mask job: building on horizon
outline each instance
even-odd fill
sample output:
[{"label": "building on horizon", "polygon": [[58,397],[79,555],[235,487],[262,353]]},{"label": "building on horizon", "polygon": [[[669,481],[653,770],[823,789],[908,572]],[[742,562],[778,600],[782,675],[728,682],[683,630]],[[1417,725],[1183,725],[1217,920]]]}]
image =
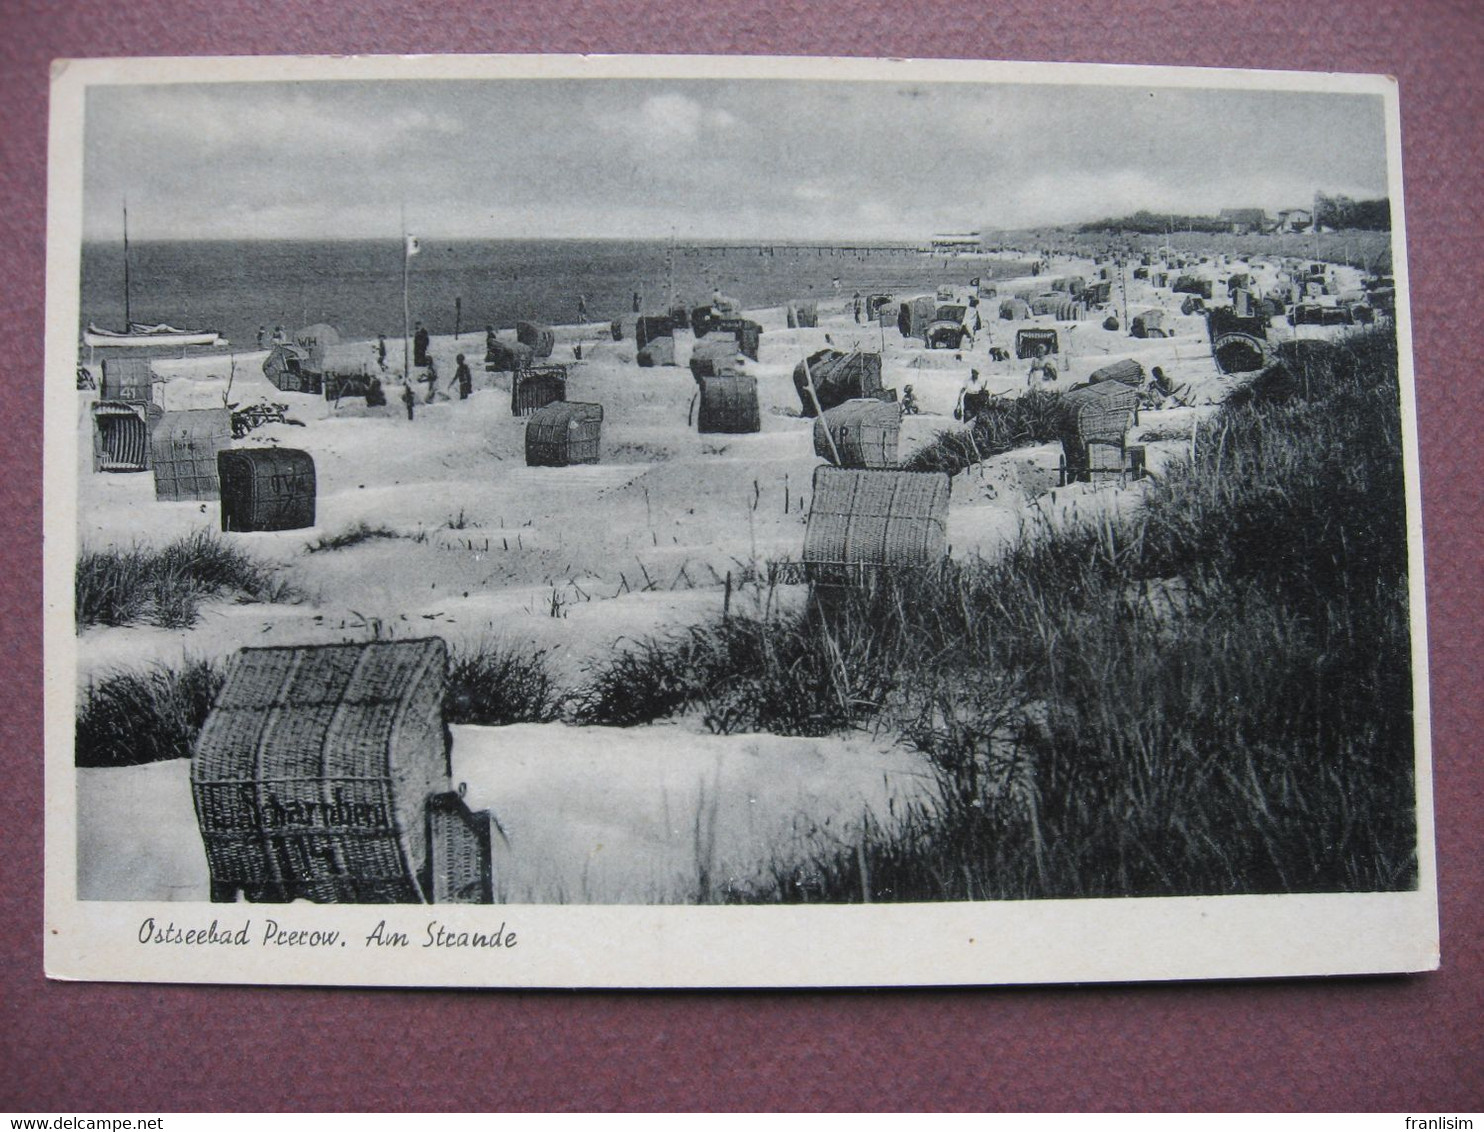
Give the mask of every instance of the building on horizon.
[{"label": "building on horizon", "polygon": [[931,241],[931,250],[936,253],[947,253],[978,252],[982,251],[983,243],[980,231],[965,233],[951,233],[935,234]]}]

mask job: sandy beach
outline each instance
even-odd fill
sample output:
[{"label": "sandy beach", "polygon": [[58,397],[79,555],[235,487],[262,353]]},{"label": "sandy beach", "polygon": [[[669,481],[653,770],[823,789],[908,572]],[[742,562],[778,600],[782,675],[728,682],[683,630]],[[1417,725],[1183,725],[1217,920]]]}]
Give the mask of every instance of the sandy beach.
[{"label": "sandy beach", "polygon": [[[1043,388],[1066,390],[1119,358],[1162,369],[1180,399],[1142,412],[1128,440],[1145,446],[1152,475],[1187,448],[1191,431],[1243,378],[1217,372],[1202,314],[1180,314],[1182,295],[1129,278],[1125,301],[1068,324],[1045,317],[998,319],[999,300],[1067,275],[1098,276],[1093,260],[1055,259],[1041,277],[994,279],[998,295],[981,300],[985,324],[971,348],[929,350],[895,328],[856,322],[848,297],[820,302],[818,327],[789,330],[784,307],[745,310],[763,329],[758,357],[744,366],[758,381],[762,429],[746,436],[696,432],[689,329],[676,333],[676,366],[640,368],[633,341],[612,341],[606,321],[556,327],[552,361],[570,366],[566,399],[603,405],[602,458],[596,465],[543,469],[524,465],[525,420],[511,414],[508,374],[485,372],[483,334],[434,336],[430,348],[442,385],[432,404],[418,382],[413,420],[401,405],[401,339],[388,341],[387,406],[278,391],[263,375],[264,351],[155,360],[155,399],[166,411],[266,401],[286,405],[293,423],[264,426],[236,446],[292,446],[312,455],[319,484],[314,528],[221,537],[280,568],[302,600],[287,604],[208,604],[193,628],[87,627],[77,637],[79,690],[119,669],[225,658],[240,647],[440,636],[456,648],[491,640],[545,651],[559,680],[570,686],[625,643],[715,618],[724,603],[802,603],[806,587],[757,585],[769,562],[800,558],[817,458],[791,375],[801,357],[828,346],[882,353],[884,386],[913,393],[922,411],[902,420],[903,458],[955,423],[951,412],[972,368],[995,393],[1014,398],[1028,389],[1028,362],[1012,357],[1017,329],[1057,326],[1059,378]],[[812,740],[708,735],[697,718],[615,732],[557,724],[455,729],[453,769],[506,835],[496,869],[503,898],[536,902],[658,902],[695,900],[699,853],[742,882],[794,843],[788,831],[829,822],[845,843],[862,820],[882,822],[928,787],[927,765],[883,734]],[[183,763],[79,772],[79,895],[86,899],[202,899],[206,877]],[[1137,507],[1146,483],[1058,484],[1059,443],[996,455],[953,478],[947,535],[953,558],[988,557],[1065,519]],[[199,530],[218,530],[218,504],[156,501],[150,474],[93,474],[90,461],[91,392],[78,392],[78,536],[83,550],[159,545]],[[1235,262],[1194,267],[1218,282],[1237,270],[1252,273],[1258,293],[1278,282],[1277,264]],[[1124,311],[1164,310],[1168,338],[1131,338]],[[379,373],[373,341],[341,344],[336,362]],[[460,353],[472,364],[475,389],[466,401],[449,388]],[[377,535],[334,550],[319,545],[363,524]],[[950,273],[961,296],[977,264],[968,256]],[[1359,270],[1336,268],[1340,287],[1359,287]],[[1296,333],[1274,318],[1273,340]]]}]

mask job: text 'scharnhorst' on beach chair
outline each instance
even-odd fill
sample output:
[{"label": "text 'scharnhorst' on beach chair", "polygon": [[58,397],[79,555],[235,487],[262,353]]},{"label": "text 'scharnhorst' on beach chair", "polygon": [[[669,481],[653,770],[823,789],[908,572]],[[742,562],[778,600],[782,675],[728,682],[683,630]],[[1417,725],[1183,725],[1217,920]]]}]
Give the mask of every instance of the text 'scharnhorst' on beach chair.
[{"label": "text 'scharnhorst' on beach chair", "polygon": [[243,649],[230,660],[223,686],[198,739],[191,767],[192,792],[210,871],[212,900],[282,902],[300,899],[326,903],[490,903],[493,898],[489,813],[470,811],[450,785],[450,738],[442,717],[448,651],[440,639]]}]

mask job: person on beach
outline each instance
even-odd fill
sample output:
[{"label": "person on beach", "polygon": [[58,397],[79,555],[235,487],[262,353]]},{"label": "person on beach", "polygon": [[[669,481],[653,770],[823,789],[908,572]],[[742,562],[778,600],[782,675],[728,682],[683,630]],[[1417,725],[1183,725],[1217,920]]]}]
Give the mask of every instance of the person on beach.
[{"label": "person on beach", "polygon": [[1059,375],[1054,360],[1047,356],[1047,349],[1045,345],[1039,345],[1032,360],[1027,380],[1028,386],[1035,386],[1038,375],[1042,383],[1053,382],[1057,380]]},{"label": "person on beach", "polygon": [[632,295],[632,312],[638,314],[641,309],[641,295],[639,291],[635,290]]},{"label": "person on beach", "polygon": [[287,339],[284,331],[281,325],[275,327],[271,340],[274,346],[281,345],[285,343]]},{"label": "person on beach", "polygon": [[408,421],[414,421],[415,395],[410,382],[404,384],[402,398],[404,404],[406,409]]},{"label": "person on beach", "polygon": [[915,395],[913,385],[908,384],[904,386],[901,402],[901,410],[903,415],[918,415],[921,411]]},{"label": "person on beach", "polygon": [[862,321],[862,297],[859,291],[855,291],[852,301],[854,321],[858,324]]},{"label": "person on beach", "polygon": [[365,397],[367,407],[382,407],[386,405],[386,396],[382,383],[379,378],[372,377],[368,382]]},{"label": "person on beach", "polygon": [[466,363],[464,354],[458,354],[456,359],[457,363],[455,374],[455,380],[459,393],[460,400],[467,400],[472,392],[472,372]]},{"label": "person on beach", "polygon": [[379,367],[385,372],[387,366],[386,361],[388,352],[386,339],[384,334],[378,333],[377,338],[377,358]]},{"label": "person on beach", "polygon": [[496,331],[493,325],[486,325],[486,363],[496,361],[496,351],[498,340]]},{"label": "person on beach", "polygon": [[588,320],[587,308],[584,295],[579,295],[577,300],[578,322],[585,324]]},{"label": "person on beach", "polygon": [[959,395],[959,402],[954,412],[954,418],[971,424],[988,405],[990,394],[985,380],[977,369],[971,369],[969,378]]},{"label": "person on beach", "polygon": [[256,337],[256,344],[258,349],[263,349],[264,347],[267,334],[266,326],[260,325],[257,330]]},{"label": "person on beach", "polygon": [[982,326],[978,308],[978,299],[970,296],[969,302],[965,307],[962,322],[963,331],[960,338],[960,349],[974,349],[976,336]]},{"label": "person on beach", "polygon": [[420,379],[427,382],[428,388],[425,403],[429,404],[433,403],[438,394],[438,374],[435,365],[430,357],[427,361],[427,372],[424,378]]},{"label": "person on beach", "polygon": [[418,321],[414,337],[414,351],[413,364],[417,366],[428,366],[430,362],[428,352],[430,341],[430,335],[422,323]]}]

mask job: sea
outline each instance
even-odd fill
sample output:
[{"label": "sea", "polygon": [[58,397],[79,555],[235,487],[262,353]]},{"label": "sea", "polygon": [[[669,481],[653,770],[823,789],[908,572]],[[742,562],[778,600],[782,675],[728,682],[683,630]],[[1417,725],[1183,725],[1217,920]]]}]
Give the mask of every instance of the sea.
[{"label": "sea", "polygon": [[[220,332],[238,349],[257,348],[258,333],[328,322],[346,339],[403,334],[403,274],[405,261],[409,315],[437,335],[511,328],[518,319],[553,325],[578,323],[581,299],[587,322],[609,321],[633,310],[636,299],[645,312],[667,310],[672,295],[687,306],[708,302],[717,287],[750,309],[880,292],[916,294],[943,285],[965,286],[973,276],[1020,274],[1021,264],[1006,260],[934,255],[906,245],[672,244],[668,241],[574,240],[422,241],[418,253],[406,258],[402,239],[350,241],[131,241],[128,250],[128,315],[133,322]],[[89,242],[82,247],[81,332],[90,323],[115,330],[125,327],[125,257],[123,243]]]}]

